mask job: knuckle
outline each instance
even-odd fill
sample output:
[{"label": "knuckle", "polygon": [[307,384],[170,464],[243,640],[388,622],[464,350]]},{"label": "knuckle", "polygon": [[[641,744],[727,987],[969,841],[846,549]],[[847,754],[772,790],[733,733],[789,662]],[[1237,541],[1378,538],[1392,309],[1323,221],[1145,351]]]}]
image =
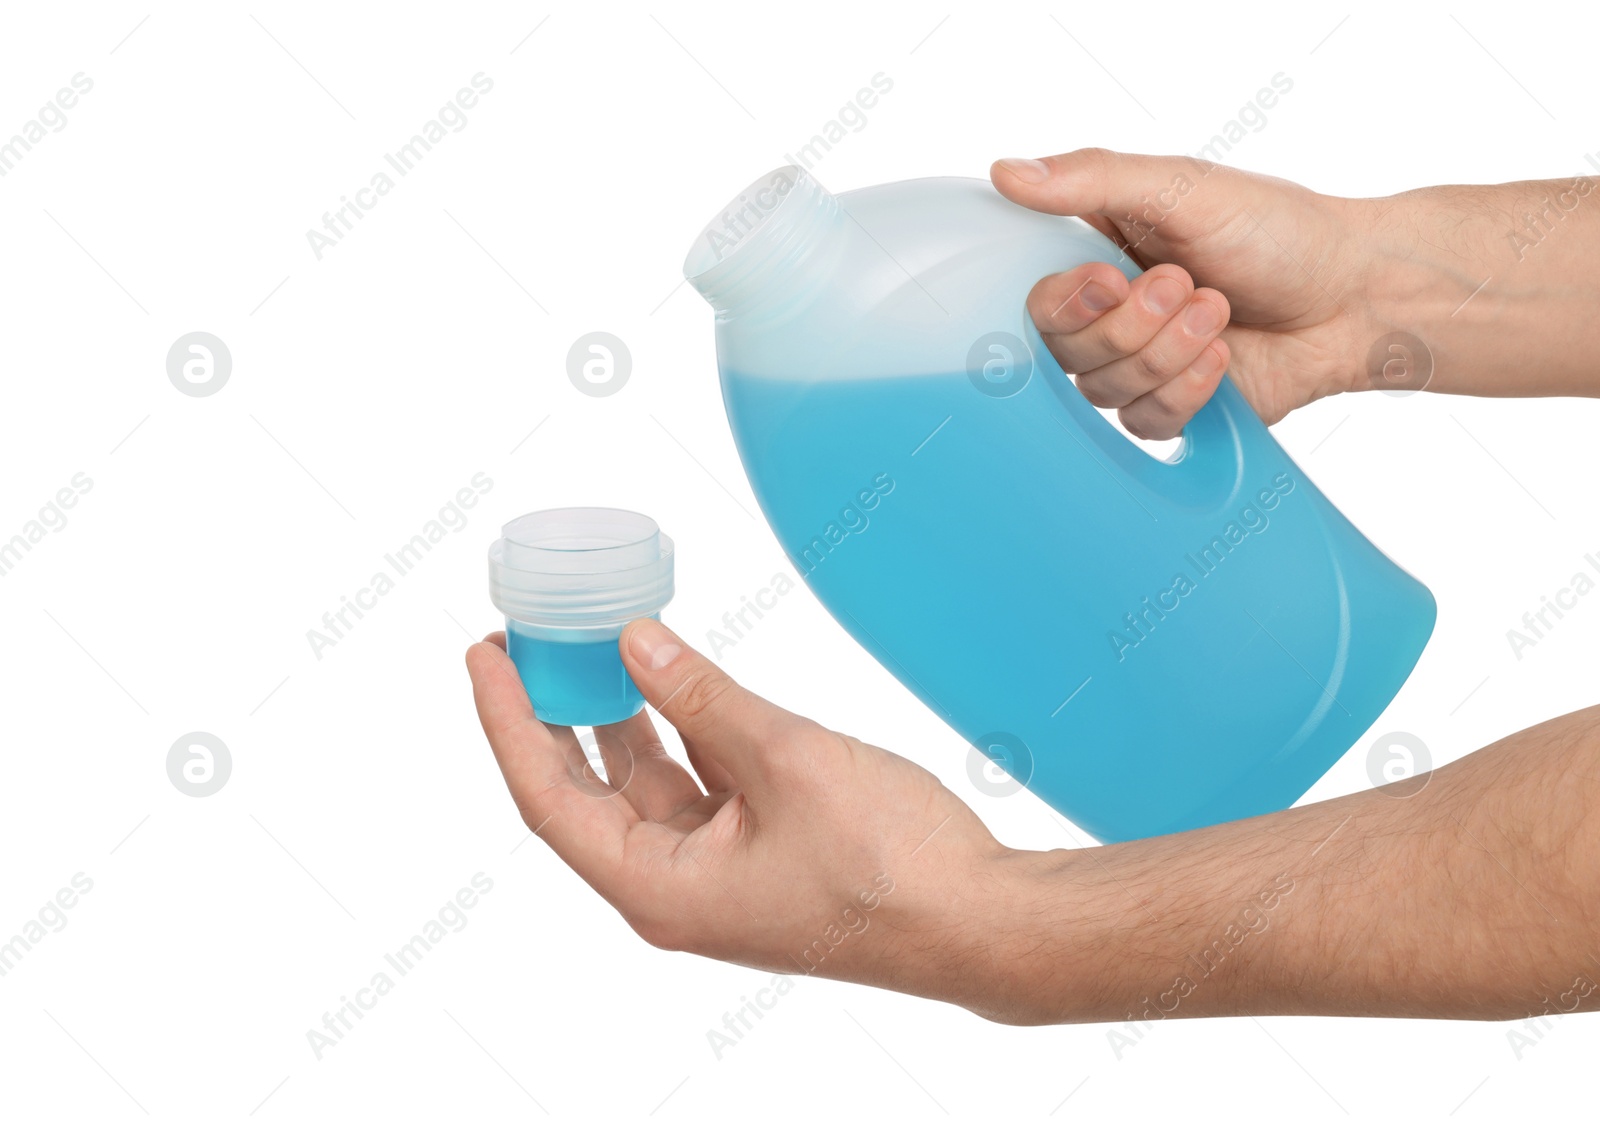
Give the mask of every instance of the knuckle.
[{"label": "knuckle", "polygon": [[1148,396],[1150,402],[1152,422],[1157,418],[1163,419],[1181,414],[1183,398],[1179,389],[1175,387],[1176,381],[1154,389]]},{"label": "knuckle", "polygon": [[671,755],[664,743],[657,739],[644,742],[632,747],[623,746],[623,750],[632,758],[635,763],[664,760],[672,760]]},{"label": "knuckle", "polygon": [[1117,395],[1104,378],[1096,372],[1079,376],[1077,383],[1079,391],[1089,403],[1097,408],[1111,409],[1121,407],[1127,403],[1126,399]]},{"label": "knuckle", "polygon": [[1087,147],[1075,151],[1069,155],[1073,161],[1080,163],[1096,173],[1102,174],[1109,172],[1119,156],[1115,151],[1102,147]]},{"label": "knuckle", "polygon": [[1051,355],[1065,373],[1076,374],[1081,372],[1083,359],[1079,351],[1074,349],[1071,344],[1057,334],[1044,335],[1044,341]]},{"label": "knuckle", "polygon": [[538,835],[546,821],[546,813],[553,811],[551,798],[561,790],[571,785],[569,770],[562,769],[532,787],[516,795],[514,799],[520,816],[530,831]]},{"label": "knuckle", "polygon": [[1169,379],[1178,373],[1170,358],[1152,346],[1141,349],[1129,359],[1137,374],[1145,384]]},{"label": "knuckle", "polygon": [[1150,328],[1127,319],[1113,319],[1103,324],[1099,331],[1099,336],[1105,348],[1117,357],[1125,357],[1135,354],[1147,344],[1151,336]]},{"label": "knuckle", "polygon": [[828,763],[836,753],[843,739],[819,724],[799,717],[778,721],[756,739],[763,747],[764,759],[772,783],[791,794],[800,793],[809,787],[811,783],[828,777]]},{"label": "knuckle", "polygon": [[711,668],[701,667],[689,675],[674,697],[675,712],[683,721],[693,722],[713,716],[732,688],[732,683],[724,674]]},{"label": "knuckle", "polygon": [[1147,434],[1143,438],[1162,440],[1176,437],[1192,414],[1185,397],[1170,384],[1161,387],[1148,394],[1149,404],[1146,412],[1142,414],[1141,424]]},{"label": "knuckle", "polygon": [[1177,436],[1181,430],[1181,426],[1163,413],[1148,411],[1140,414],[1137,423],[1124,422],[1130,432],[1140,439],[1150,441],[1162,441],[1171,439]]}]

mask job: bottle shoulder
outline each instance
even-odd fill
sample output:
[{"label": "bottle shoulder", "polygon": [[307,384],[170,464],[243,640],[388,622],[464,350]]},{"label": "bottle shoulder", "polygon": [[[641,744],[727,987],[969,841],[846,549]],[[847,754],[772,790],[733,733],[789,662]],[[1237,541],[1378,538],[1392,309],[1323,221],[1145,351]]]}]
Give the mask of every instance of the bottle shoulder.
[{"label": "bottle shoulder", "polygon": [[1116,262],[1131,278],[1139,269],[1110,241],[1082,221],[1030,211],[1002,198],[986,180],[940,176],[842,192],[836,196],[843,218],[834,232],[828,271],[796,299],[757,318],[729,318],[718,322],[719,352],[724,365],[745,374],[804,380],[960,371],[975,339],[994,330],[1021,334],[1027,294],[1041,277],[1093,260]]}]

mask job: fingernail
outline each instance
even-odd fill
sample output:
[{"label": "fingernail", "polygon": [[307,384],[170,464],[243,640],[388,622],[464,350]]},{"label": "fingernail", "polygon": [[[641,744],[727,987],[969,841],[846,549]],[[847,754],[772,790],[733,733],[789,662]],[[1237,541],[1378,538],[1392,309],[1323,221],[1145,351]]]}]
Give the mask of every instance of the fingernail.
[{"label": "fingernail", "polygon": [[682,651],[682,647],[675,639],[672,633],[656,620],[641,620],[631,635],[630,647],[637,661],[648,670],[660,670],[673,661]]},{"label": "fingernail", "polygon": [[1103,284],[1092,279],[1082,289],[1081,296],[1083,305],[1090,310],[1098,312],[1111,308],[1117,301],[1115,293]]},{"label": "fingernail", "polygon": [[1152,281],[1145,290],[1143,302],[1148,310],[1159,315],[1166,315],[1174,312],[1184,300],[1187,294],[1186,288],[1173,279],[1166,277],[1161,277]]},{"label": "fingernail", "polygon": [[1196,335],[1206,335],[1216,330],[1221,322],[1220,312],[1213,303],[1202,300],[1198,300],[1191,303],[1185,314],[1184,327],[1190,333]]},{"label": "fingernail", "polygon": [[1043,183],[1050,175],[1050,169],[1044,162],[1034,159],[1006,158],[997,162],[1014,176],[1028,183]]}]

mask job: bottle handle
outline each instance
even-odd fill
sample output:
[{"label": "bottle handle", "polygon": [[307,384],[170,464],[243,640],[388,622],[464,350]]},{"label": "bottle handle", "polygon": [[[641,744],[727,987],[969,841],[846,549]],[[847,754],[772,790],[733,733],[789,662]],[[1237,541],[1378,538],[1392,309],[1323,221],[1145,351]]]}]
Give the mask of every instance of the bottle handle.
[{"label": "bottle handle", "polygon": [[1071,438],[1161,498],[1185,505],[1225,500],[1242,485],[1245,445],[1242,429],[1252,420],[1257,428],[1265,427],[1226,374],[1211,397],[1182,430],[1180,448],[1165,460],[1140,448],[1102,416],[1079,391],[1072,377],[1065,373],[1044,342],[1030,315],[1024,310],[1022,339],[1031,357],[1035,379],[1042,379],[1055,394],[1052,400],[1062,409],[1058,419]]}]

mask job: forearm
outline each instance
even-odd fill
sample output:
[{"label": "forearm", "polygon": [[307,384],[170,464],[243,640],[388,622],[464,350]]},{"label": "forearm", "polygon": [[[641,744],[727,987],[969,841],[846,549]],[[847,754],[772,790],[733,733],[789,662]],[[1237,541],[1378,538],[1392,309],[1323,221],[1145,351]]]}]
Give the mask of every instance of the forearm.
[{"label": "forearm", "polygon": [[1593,708],[1518,733],[1434,773],[1419,793],[1405,798],[1374,791],[1191,833],[1073,852],[1015,853],[976,952],[995,980],[988,1016],[1017,1023],[1152,1020],[1168,1017],[1256,1014],[1392,1015],[1489,1019],[1596,1008],[1600,995],[1600,708]]},{"label": "forearm", "polygon": [[[1407,331],[1421,340],[1432,354],[1431,391],[1486,396],[1600,395],[1600,221],[1600,179],[1577,177],[1489,186],[1437,186],[1382,199],[1349,201],[1355,229],[1371,233],[1365,299],[1375,336],[1387,330]],[[1371,388],[1365,371],[1354,378],[1352,388]]]}]

